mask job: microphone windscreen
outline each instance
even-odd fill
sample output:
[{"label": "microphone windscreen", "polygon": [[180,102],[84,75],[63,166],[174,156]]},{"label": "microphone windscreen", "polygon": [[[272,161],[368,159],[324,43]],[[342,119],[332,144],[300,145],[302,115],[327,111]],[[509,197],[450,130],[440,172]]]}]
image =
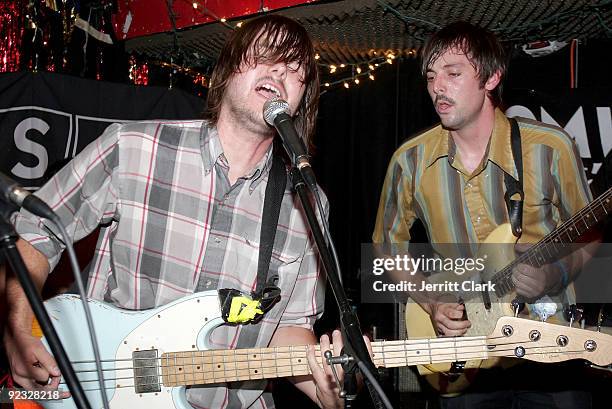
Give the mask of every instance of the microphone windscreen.
[{"label": "microphone windscreen", "polygon": [[272,98],[265,102],[263,109],[263,113],[264,119],[269,126],[274,126],[274,121],[277,116],[282,113],[290,114],[289,107],[287,102],[279,98]]}]

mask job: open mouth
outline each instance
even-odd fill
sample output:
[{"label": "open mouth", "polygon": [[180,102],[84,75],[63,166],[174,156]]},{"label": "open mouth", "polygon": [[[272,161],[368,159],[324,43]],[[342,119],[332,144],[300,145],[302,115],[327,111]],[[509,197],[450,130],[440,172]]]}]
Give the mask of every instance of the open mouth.
[{"label": "open mouth", "polygon": [[444,112],[446,111],[452,107],[452,104],[450,104],[445,102],[441,102],[436,105],[436,107],[438,112]]},{"label": "open mouth", "polygon": [[281,93],[279,89],[271,85],[266,83],[267,84],[263,84],[256,87],[256,91],[267,99],[277,98],[281,98]]}]

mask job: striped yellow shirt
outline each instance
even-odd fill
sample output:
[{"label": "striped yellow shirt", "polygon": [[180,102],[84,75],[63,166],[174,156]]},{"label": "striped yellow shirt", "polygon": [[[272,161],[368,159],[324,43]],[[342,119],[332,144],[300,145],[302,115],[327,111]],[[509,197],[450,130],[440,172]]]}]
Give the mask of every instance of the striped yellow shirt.
[{"label": "striped yellow shirt", "polygon": [[[373,243],[401,243],[410,241],[409,229],[417,218],[424,224],[431,243],[480,243],[500,224],[508,222],[508,213],[504,198],[504,172],[517,179],[517,173],[511,151],[510,138],[511,129],[509,121],[500,110],[496,110],[494,127],[487,151],[480,165],[470,175],[461,164],[459,154],[448,131],[439,125],[411,139],[400,146],[391,159],[382,191],[373,238]],[[520,242],[535,243],[562,222],[586,205],[592,199],[576,145],[566,132],[560,128],[527,119],[519,118],[523,158],[523,174],[525,199],[523,207],[523,232]]]}]

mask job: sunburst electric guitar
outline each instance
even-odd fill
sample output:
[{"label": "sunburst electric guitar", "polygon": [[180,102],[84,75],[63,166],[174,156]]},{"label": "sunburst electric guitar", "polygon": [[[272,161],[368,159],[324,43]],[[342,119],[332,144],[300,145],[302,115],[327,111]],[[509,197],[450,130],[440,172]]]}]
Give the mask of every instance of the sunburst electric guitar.
[{"label": "sunburst electric guitar", "polygon": [[[185,397],[185,386],[303,375],[310,374],[305,346],[296,346],[227,350],[213,350],[209,348],[209,338],[212,330],[224,323],[221,317],[217,291],[209,291],[188,296],[156,309],[143,311],[126,311],[95,301],[89,301],[99,343],[106,389],[111,409],[139,408],[154,409],[192,409]],[[606,334],[512,317],[502,317],[489,336],[482,336],[377,342],[372,343],[375,366],[393,367],[495,357],[512,357],[542,362],[555,362],[573,359],[584,359],[601,366],[612,364],[612,336]],[[76,296],[62,295],[46,302],[46,307],[93,409],[103,408],[91,345],[86,334],[85,320],[80,298]],[[41,402],[45,408],[76,409],[74,401],[69,399]],[[317,345],[315,354],[320,357],[321,351]],[[62,379],[61,388],[67,388]]]},{"label": "sunburst electric guitar", "polygon": [[[554,260],[565,246],[573,243],[593,227],[603,221],[612,209],[612,188],[611,188],[543,238],[516,259],[513,245],[498,245],[502,243],[511,244],[517,242],[509,224],[501,224],[488,236],[481,248],[491,249],[486,245],[495,245],[495,254],[487,253],[485,270],[478,279],[493,284],[495,291],[472,292],[479,298],[464,302],[466,314],[472,325],[466,335],[470,336],[488,334],[492,333],[500,317],[514,315],[513,301],[517,298],[512,278],[512,271],[517,264],[526,263],[537,267]],[[458,393],[469,385],[469,380],[463,372],[467,369],[488,368],[501,363],[499,358],[485,360],[469,360],[460,363],[459,368],[452,363],[418,366],[419,372],[426,377],[429,383],[444,394]],[[433,337],[437,335],[430,317],[417,303],[409,302],[406,307],[406,326],[408,338],[416,338]],[[433,274],[439,279],[444,279],[443,274]]]}]

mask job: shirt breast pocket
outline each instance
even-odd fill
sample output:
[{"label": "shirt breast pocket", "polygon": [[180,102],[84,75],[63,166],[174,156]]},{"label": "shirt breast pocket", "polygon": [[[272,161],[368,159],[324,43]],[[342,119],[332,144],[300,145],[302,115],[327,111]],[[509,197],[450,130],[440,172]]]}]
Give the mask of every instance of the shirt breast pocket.
[{"label": "shirt breast pocket", "polygon": [[[225,254],[222,271],[226,272],[220,276],[221,284],[219,288],[234,288],[249,294],[256,287],[258,271],[258,264],[260,253],[260,243],[252,238],[241,237],[241,239],[232,241]],[[303,254],[293,251],[286,246],[280,252],[276,245],[272,252],[265,282],[267,284],[277,285],[282,291],[282,296],[291,293],[299,272],[299,268]]]}]

